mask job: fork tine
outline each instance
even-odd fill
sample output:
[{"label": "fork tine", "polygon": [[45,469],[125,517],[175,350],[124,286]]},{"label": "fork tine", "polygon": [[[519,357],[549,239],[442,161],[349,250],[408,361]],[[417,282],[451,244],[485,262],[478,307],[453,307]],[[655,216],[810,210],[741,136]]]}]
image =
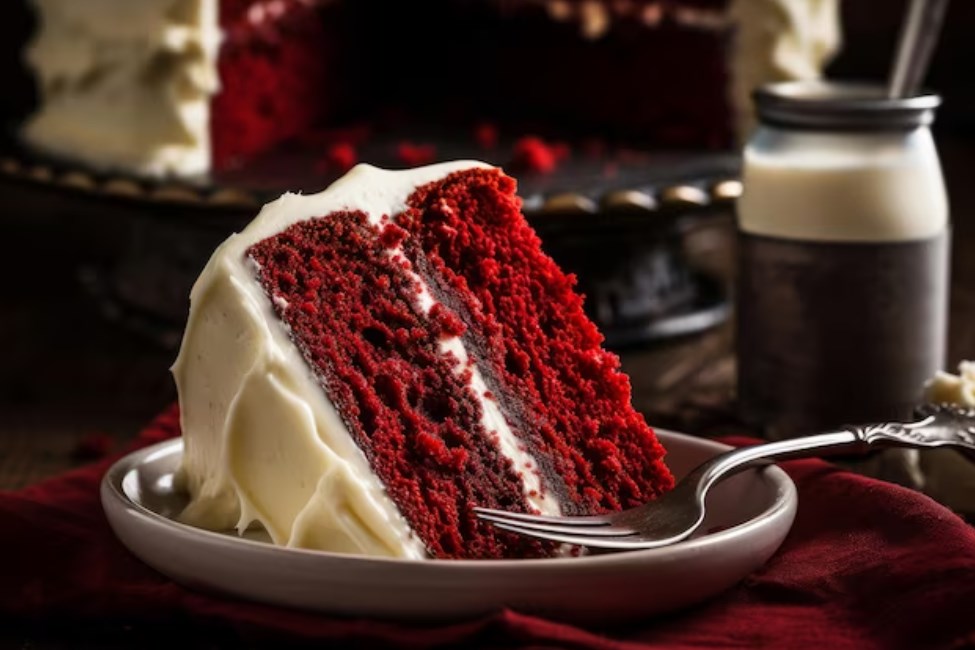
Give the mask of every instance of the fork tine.
[{"label": "fork tine", "polygon": [[637,537],[598,537],[576,534],[566,534],[550,533],[524,528],[518,524],[494,523],[495,527],[511,532],[541,539],[580,546],[586,546],[598,548],[633,549],[648,549],[666,545],[679,541],[679,537],[660,540],[647,540]]},{"label": "fork tine", "polygon": [[546,523],[560,525],[569,525],[589,527],[612,524],[606,519],[599,516],[548,516],[514,512],[480,507],[476,507],[472,510],[480,517],[487,515],[494,517],[493,521],[500,520],[539,523]]},{"label": "fork tine", "polygon": [[609,522],[597,522],[595,526],[584,527],[577,525],[562,525],[523,519],[514,520],[507,517],[483,512],[478,512],[479,519],[491,522],[496,525],[506,524],[511,525],[517,525],[520,529],[537,531],[543,533],[550,533],[576,535],[587,535],[601,537],[615,537],[636,535],[637,532],[629,528],[625,528],[609,525]]}]

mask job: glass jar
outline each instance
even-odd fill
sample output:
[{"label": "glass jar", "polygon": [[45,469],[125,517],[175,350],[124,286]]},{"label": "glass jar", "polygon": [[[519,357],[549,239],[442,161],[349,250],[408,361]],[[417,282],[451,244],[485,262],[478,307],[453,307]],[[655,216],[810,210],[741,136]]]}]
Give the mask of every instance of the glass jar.
[{"label": "glass jar", "polygon": [[949,242],[948,205],[938,156],[929,128],[940,99],[933,95],[887,100],[881,87],[820,82],[792,82],[764,87],[754,95],[760,124],[745,148],[742,173],[744,192],[738,204],[739,254],[737,329],[739,369],[739,401],[743,416],[773,437],[796,435],[848,423],[908,418],[921,395],[924,382],[943,366],[946,338]]}]

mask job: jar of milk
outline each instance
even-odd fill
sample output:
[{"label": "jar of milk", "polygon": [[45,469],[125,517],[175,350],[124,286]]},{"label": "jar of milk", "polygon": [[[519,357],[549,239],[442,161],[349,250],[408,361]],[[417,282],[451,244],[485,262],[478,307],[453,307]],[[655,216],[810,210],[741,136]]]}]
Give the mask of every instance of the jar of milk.
[{"label": "jar of milk", "polygon": [[797,435],[844,424],[909,418],[927,379],[943,366],[946,338],[949,244],[948,205],[938,156],[929,128],[940,100],[934,94],[888,100],[882,87],[816,81],[773,84],[756,91],[755,100],[760,123],[743,152],[743,195],[738,204],[739,256],[737,329],[739,369],[739,401],[743,416],[773,438]]}]

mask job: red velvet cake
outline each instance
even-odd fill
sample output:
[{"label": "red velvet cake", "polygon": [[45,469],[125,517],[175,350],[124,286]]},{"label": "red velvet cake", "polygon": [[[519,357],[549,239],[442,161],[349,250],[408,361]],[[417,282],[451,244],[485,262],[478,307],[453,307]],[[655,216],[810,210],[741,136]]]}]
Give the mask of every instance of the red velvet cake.
[{"label": "red velvet cake", "polygon": [[673,485],[660,447],[647,423],[630,405],[630,388],[615,356],[600,348],[601,336],[582,312],[582,299],[572,291],[574,280],[556,267],[521,214],[514,181],[496,169],[473,163],[454,163],[392,173],[361,165],[320,195],[286,196],[266,207],[252,225],[219,248],[193,290],[191,313],[175,374],[179,388],[186,449],[180,478],[192,498],[183,519],[212,529],[261,522],[276,543],[329,550],[413,557],[454,558],[534,557],[556,553],[555,547],[498,531],[475,518],[474,506],[569,515],[617,510],[647,501]]},{"label": "red velvet cake", "polygon": [[[383,125],[384,115],[394,111],[413,123],[475,123],[488,118],[517,133],[540,132],[544,137],[597,136],[650,146],[706,148],[727,147],[733,140],[733,123],[755,85],[766,81],[817,77],[838,42],[836,0],[475,0],[429,0],[419,3],[335,0],[156,0],[32,1],[40,26],[26,54],[40,89],[39,107],[23,127],[23,137],[37,148],[102,167],[153,175],[190,175],[231,168],[293,136],[354,119]],[[398,156],[410,166],[434,154],[413,146]]]},{"label": "red velvet cake", "polygon": [[219,19],[223,38],[218,64],[220,91],[213,97],[210,121],[213,166],[218,169],[230,167],[282,141],[306,131],[330,117],[342,94],[340,74],[343,34],[335,25],[341,14],[338,8],[329,10],[330,15],[324,15],[323,0],[220,0]]}]

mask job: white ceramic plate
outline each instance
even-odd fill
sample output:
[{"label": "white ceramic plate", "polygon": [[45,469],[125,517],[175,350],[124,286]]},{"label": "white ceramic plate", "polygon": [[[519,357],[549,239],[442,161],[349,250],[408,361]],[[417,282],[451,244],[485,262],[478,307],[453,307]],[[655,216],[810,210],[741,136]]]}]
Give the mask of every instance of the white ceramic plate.
[{"label": "white ceramic plate", "polygon": [[[174,521],[186,498],[172,489],[172,477],[182,453],[182,442],[176,439],[135,452],[116,463],[102,480],[101,497],[109,522],[122,542],[148,565],[188,586],[270,603],[343,615],[404,619],[446,619],[478,615],[506,606],[522,611],[577,621],[625,620],[684,607],[722,592],[765,563],[781,544],[792,525],[797,505],[796,486],[777,466],[749,470],[719,485],[709,497],[709,514],[699,536],[665,548],[573,558],[530,560],[438,561],[392,560],[277,547],[264,540],[202,530]],[[678,477],[727,446],[659,429],[657,433],[668,451],[667,463]]]}]

